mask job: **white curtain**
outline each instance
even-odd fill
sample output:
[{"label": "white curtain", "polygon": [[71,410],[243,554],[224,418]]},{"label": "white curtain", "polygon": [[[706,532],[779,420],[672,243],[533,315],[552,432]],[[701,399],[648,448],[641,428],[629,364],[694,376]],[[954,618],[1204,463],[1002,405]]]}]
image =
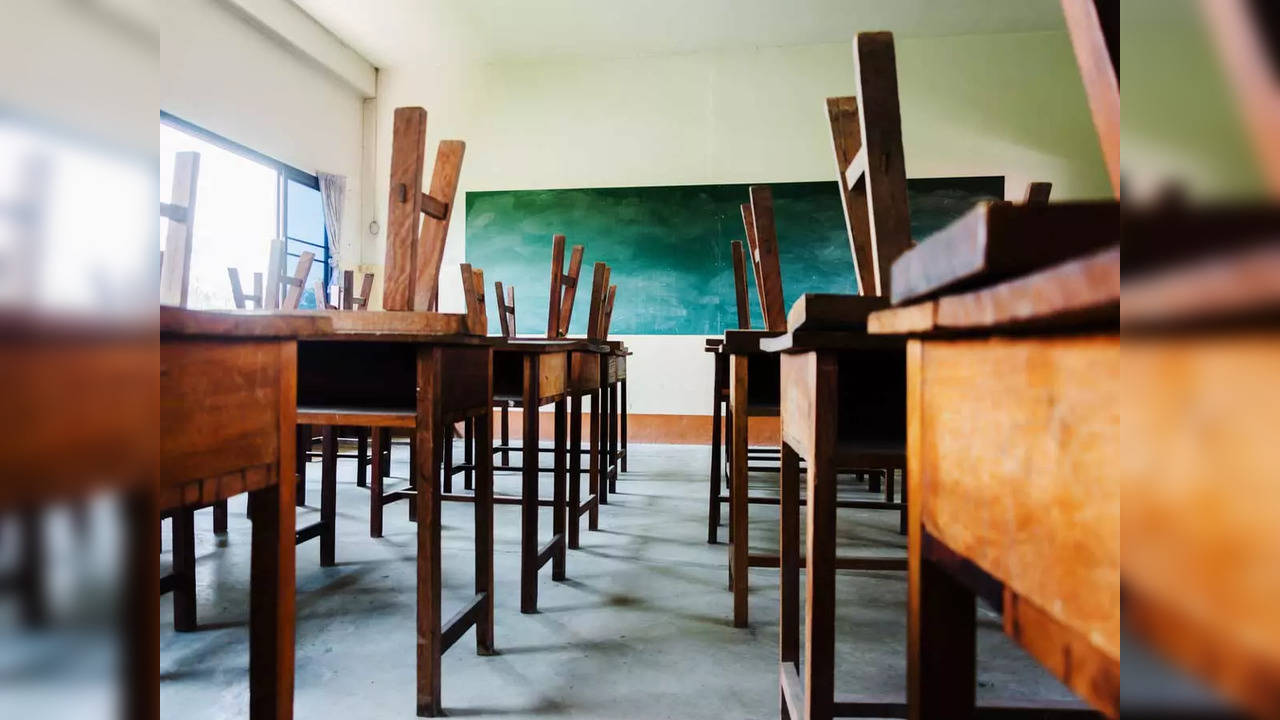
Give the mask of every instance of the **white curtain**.
[{"label": "white curtain", "polygon": [[340,236],[345,194],[346,176],[319,172],[317,174],[324,207],[324,220],[328,238],[330,257],[329,264],[330,276],[336,283],[339,263]]}]

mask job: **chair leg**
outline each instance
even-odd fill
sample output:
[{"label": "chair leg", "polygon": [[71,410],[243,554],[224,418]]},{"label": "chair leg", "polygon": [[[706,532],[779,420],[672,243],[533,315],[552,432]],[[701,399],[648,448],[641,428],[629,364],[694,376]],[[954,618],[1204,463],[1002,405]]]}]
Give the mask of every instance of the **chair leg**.
[{"label": "chair leg", "polygon": [[369,444],[370,428],[363,427],[357,429],[357,478],[356,483],[358,487],[367,487],[367,483],[366,474],[370,464],[368,456]]},{"label": "chair leg", "polygon": [[297,477],[297,486],[295,496],[295,505],[299,507],[306,506],[306,479],[307,453],[310,449],[312,438],[312,429],[310,425],[299,424],[297,428],[296,437],[296,448],[295,469]]},{"label": "chair leg", "polygon": [[386,472],[386,456],[385,450],[389,443],[389,429],[380,427],[372,429],[372,441],[371,456],[372,464],[370,476],[370,537],[377,538],[382,537],[383,515],[383,482]]},{"label": "chair leg", "polygon": [[213,532],[218,538],[219,544],[225,544],[226,537],[228,530],[228,508],[226,498],[215,502],[212,508],[213,512]]},{"label": "chair leg", "polygon": [[[505,401],[500,408],[500,443],[505,448],[509,447],[510,442],[509,427],[509,409]],[[502,467],[510,467],[510,454],[508,450],[504,449],[500,455]]]},{"label": "chair leg", "polygon": [[466,468],[464,471],[464,488],[469,491],[473,491],[473,482],[475,459],[475,453],[474,418],[467,418],[464,422],[464,461]]},{"label": "chair leg", "polygon": [[452,479],[453,475],[453,440],[455,435],[452,423],[446,423],[443,434],[443,469],[442,480],[443,492],[448,493],[453,493]]},{"label": "chair leg", "polygon": [[196,612],[195,543],[194,509],[188,507],[179,509],[173,513],[171,522],[174,587],[173,594],[174,628],[176,632],[190,632],[197,629]]},{"label": "chair leg", "polygon": [[709,482],[708,530],[707,543],[712,544],[718,543],[718,529],[720,522],[720,505],[722,458],[721,452],[722,404],[720,397],[720,389],[723,373],[721,365],[717,357],[713,386],[713,407],[711,441],[711,464]]},{"label": "chair leg", "polygon": [[627,381],[623,378],[620,382],[620,398],[619,409],[621,456],[620,467],[620,471],[624,473],[628,472],[627,463]]},{"label": "chair leg", "polygon": [[330,567],[335,565],[336,525],[336,481],[338,442],[338,426],[325,426],[322,432],[321,520],[320,551],[320,566]]}]

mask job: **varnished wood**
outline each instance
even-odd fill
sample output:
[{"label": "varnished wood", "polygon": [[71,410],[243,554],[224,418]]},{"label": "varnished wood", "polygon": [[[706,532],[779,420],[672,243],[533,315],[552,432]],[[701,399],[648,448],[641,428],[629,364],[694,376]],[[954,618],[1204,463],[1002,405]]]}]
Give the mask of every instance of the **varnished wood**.
[{"label": "varnished wood", "polygon": [[594,340],[599,338],[600,323],[602,311],[608,280],[608,266],[602,262],[596,262],[594,268],[592,290],[590,301],[587,331],[587,337]]},{"label": "varnished wood", "polygon": [[171,197],[173,206],[182,208],[181,220],[169,219],[161,268],[159,299],[161,305],[186,307],[187,303],[195,210],[197,196],[200,156],[195,152],[178,152],[175,157]]},{"label": "varnished wood", "polygon": [[562,293],[563,260],[565,240],[565,235],[555,234],[553,239],[550,286],[547,338],[554,338],[562,336],[559,330],[560,325]]},{"label": "varnished wood", "polygon": [[738,329],[750,329],[750,310],[746,284],[746,276],[745,261],[742,241],[735,240],[731,242],[731,250],[733,265],[735,288],[735,294]]},{"label": "varnished wood", "polygon": [[873,296],[878,295],[870,230],[865,182],[849,183],[846,170],[855,167],[853,161],[862,147],[861,123],[857,97],[834,97],[825,99],[831,127],[837,174],[843,210],[853,258],[859,294]]},{"label": "varnished wood", "polygon": [[1023,204],[1028,205],[1038,205],[1047,204],[1049,200],[1052,188],[1052,183],[1046,182],[1032,182],[1028,184],[1024,198]]},{"label": "varnished wood", "polygon": [[751,186],[750,191],[752,219],[756,237],[755,270],[763,292],[761,299],[766,329],[772,331],[786,330],[786,318],[779,258],[778,241],[774,221],[773,202],[771,190],[768,186]]},{"label": "varnished wood", "polygon": [[821,294],[805,293],[794,303],[788,315],[786,329],[792,332],[843,330],[861,331],[865,326],[868,315],[875,311],[888,307],[888,299],[883,297],[833,294]]},{"label": "varnished wood", "polygon": [[421,215],[422,186],[424,170],[427,112],[418,106],[395,108],[392,134],[389,203],[387,218],[382,308],[386,310],[413,310],[413,283]]},{"label": "varnished wood", "polygon": [[[1062,8],[1104,159],[1115,197],[1120,199],[1121,185],[1120,130],[1121,109],[1118,73],[1118,57],[1112,57],[1105,33],[1108,29],[1100,16],[1098,0],[1061,0]],[[1114,7],[1114,18],[1108,18],[1116,25],[1109,30],[1118,34],[1119,4],[1103,0],[1102,5]]]},{"label": "varnished wood", "polygon": [[421,230],[418,235],[415,257],[415,277],[413,283],[413,310],[438,310],[438,285],[448,229],[453,211],[466,143],[460,140],[440,140],[428,194],[446,204],[443,217],[429,215],[423,220]]},{"label": "varnished wood", "polygon": [[[314,253],[307,251],[300,254],[293,276],[281,276],[281,282],[287,286],[285,297],[280,306],[283,310],[294,310],[298,308],[304,289],[305,282],[315,258]],[[318,299],[323,301],[323,294]]]},{"label": "varnished wood", "polygon": [[768,328],[764,313],[766,295],[758,267],[759,250],[757,233],[752,212],[752,207],[750,203],[743,203],[740,207],[747,243],[748,254],[753,271],[757,293],[757,297],[760,303],[762,311],[762,320]]},{"label": "varnished wood", "polygon": [[947,292],[988,285],[1119,244],[1121,229],[1119,205],[1114,203],[1063,203],[1040,205],[1017,205],[1000,201],[980,203],[959,219],[933,235],[925,242],[905,253],[893,265],[893,303],[897,305]]},{"label": "varnished wood", "polygon": [[505,289],[501,281],[495,281],[495,297],[497,301],[501,331],[503,336],[509,338],[515,337],[516,333],[515,314],[515,287],[511,286]]},{"label": "varnished wood", "polygon": [[[893,295],[889,269],[896,259],[911,246],[910,228],[894,43],[892,34],[885,32],[861,32],[854,36],[853,49],[862,142],[859,151],[866,157],[866,172],[864,176],[869,212],[868,229],[876,278],[875,295]],[[853,223],[851,229],[856,230],[859,223]]]},{"label": "varnished wood", "polygon": [[488,325],[484,291],[484,279],[482,270],[474,268],[468,263],[462,263],[460,267],[462,278],[462,285],[465,304],[468,331],[472,334],[481,335],[487,334]]}]

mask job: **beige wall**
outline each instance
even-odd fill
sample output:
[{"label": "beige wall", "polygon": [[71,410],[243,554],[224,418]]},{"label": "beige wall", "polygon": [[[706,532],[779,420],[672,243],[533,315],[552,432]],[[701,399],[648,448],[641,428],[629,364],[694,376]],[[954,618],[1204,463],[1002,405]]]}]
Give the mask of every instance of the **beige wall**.
[{"label": "beige wall", "polygon": [[[569,59],[492,64],[463,68],[392,68],[379,73],[377,179],[388,177],[391,113],[397,105],[427,106],[429,154],[441,137],[462,137],[468,143],[461,179],[462,190],[830,180],[835,173],[823,98],[853,93],[855,86],[850,46],[837,44],[622,59]],[[1019,196],[1028,180],[1052,180],[1057,198],[1107,197],[1110,191],[1066,34],[1057,32],[944,38],[899,39],[897,48],[907,169],[910,177],[1005,174],[1010,197]],[[630,366],[630,405],[635,413],[710,413],[711,369],[699,336],[627,336],[636,354]],[[451,229],[442,278],[442,308],[460,309],[456,265],[463,259],[465,228],[459,217]],[[387,204],[385,180],[375,184],[373,209],[383,226]],[[384,251],[383,237],[367,238],[365,261],[380,264]]]},{"label": "beige wall", "polygon": [[[160,108],[202,127],[309,172],[324,171],[347,176],[340,260],[343,267],[354,267],[359,261],[363,238],[360,200],[362,157],[362,93],[316,59],[282,41],[278,34],[254,23],[238,6],[221,0],[165,0],[161,17]],[[274,17],[276,22],[314,23],[288,2],[275,0],[288,13]]]}]

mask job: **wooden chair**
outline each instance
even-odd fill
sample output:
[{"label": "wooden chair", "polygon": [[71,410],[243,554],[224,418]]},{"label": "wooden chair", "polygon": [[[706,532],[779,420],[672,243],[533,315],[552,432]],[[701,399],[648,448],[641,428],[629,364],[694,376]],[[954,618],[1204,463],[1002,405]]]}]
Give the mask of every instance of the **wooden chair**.
[{"label": "wooden chair", "polygon": [[[167,220],[166,243],[162,261],[160,300],[162,305],[183,308],[187,305],[200,157],[197,152],[181,152],[176,154],[170,203],[160,203],[160,217]],[[165,513],[171,521],[172,573],[161,578],[160,593],[173,592],[175,632],[188,632],[196,630],[195,537],[194,513],[198,506],[188,505]],[[224,498],[209,503],[213,509],[213,529],[220,543],[225,543],[227,531],[227,503]]]},{"label": "wooden chair", "polygon": [[[573,246],[567,270],[564,265],[565,235],[555,234],[553,238],[547,337],[553,339],[567,337],[572,316],[584,249],[582,245]],[[505,401],[500,403],[499,444],[494,447],[500,454],[499,470],[510,469],[510,450],[517,449],[510,445],[509,411],[512,406]],[[513,338],[517,335],[514,323],[509,328],[509,336],[504,330],[504,336]]]},{"label": "wooden chair", "polygon": [[[247,294],[242,287],[238,269],[231,267],[227,268],[233,296],[233,301],[237,309],[246,309],[251,301],[256,309],[278,309],[293,310],[298,308],[306,280],[315,257],[314,253],[308,251],[301,253],[293,275],[280,274],[280,257],[283,252],[283,244],[278,240],[272,240],[268,260],[267,286],[263,288],[263,274],[254,272],[254,294]],[[327,304],[322,288],[316,287],[317,304],[322,310]],[[280,296],[281,285],[286,289],[283,301]]]},{"label": "wooden chair", "polygon": [[[1017,398],[1014,387],[1025,380],[1026,360],[1018,373],[1016,356],[994,361],[1014,340],[1000,348],[986,339],[975,342],[971,358],[956,357],[949,387],[944,374],[924,385],[917,340],[909,345],[899,332],[913,320],[932,327],[941,308],[929,301],[883,318],[887,295],[896,303],[910,303],[955,289],[1014,276],[1045,263],[1073,258],[1111,243],[1119,229],[1117,207],[1046,205],[1048,187],[1034,185],[1024,206],[1001,201],[983,204],[915,249],[909,237],[893,42],[889,33],[859,33],[853,42],[859,97],[828,101],[841,187],[860,289],[877,296],[806,296],[791,310],[788,335],[764,343],[783,354],[783,449],[780,576],[780,691],[783,717],[829,718],[836,716],[948,717],[975,716],[973,672],[974,597],[960,587],[983,575],[978,566],[940,545],[922,544],[918,523],[932,499],[920,489],[953,477],[958,484],[991,475],[991,467],[974,468],[973,458],[1009,467],[1006,456],[1023,451],[985,442],[976,454],[968,442],[945,444],[965,451],[942,457],[941,445],[922,457],[920,444],[942,436],[920,426],[922,401],[933,423],[947,426],[947,437],[984,434],[1000,422],[976,416],[980,406],[999,414],[1003,405],[991,405],[990,397]],[[835,696],[835,570],[840,569],[908,569],[909,599],[908,686],[906,699]],[[903,502],[908,498],[908,558],[836,558],[836,472],[839,468],[871,462],[880,467],[906,468]],[[1005,617],[1015,636],[1039,622],[986,580],[976,580]],[[799,544],[799,457],[808,458],[806,551],[802,560]],[[1072,705],[1043,708],[1001,702],[1002,712],[1086,716],[1088,709]],[[807,574],[804,675],[800,674],[799,572],[803,562]],[[993,495],[957,506],[950,512],[998,512],[1005,499]],[[965,532],[998,532],[1009,524],[974,520]],[[936,349],[939,357],[965,342],[942,340]],[[1077,664],[1080,677],[1095,670],[1090,659]],[[1073,657],[1076,649],[1053,648],[1056,658]],[[983,386],[989,376],[1004,387],[999,390]],[[1003,541],[983,545],[1000,551]]]}]

